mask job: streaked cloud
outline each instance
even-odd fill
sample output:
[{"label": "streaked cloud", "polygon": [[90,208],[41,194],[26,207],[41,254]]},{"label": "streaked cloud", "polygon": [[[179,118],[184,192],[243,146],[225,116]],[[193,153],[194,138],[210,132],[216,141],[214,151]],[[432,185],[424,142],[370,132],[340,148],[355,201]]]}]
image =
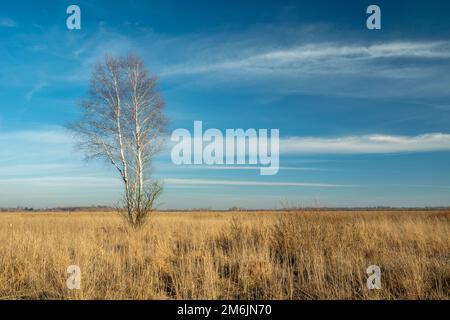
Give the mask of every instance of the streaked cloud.
[{"label": "streaked cloud", "polygon": [[67,144],[73,142],[73,140],[69,132],[58,126],[55,126],[44,129],[28,130],[23,130],[4,132],[0,132],[0,142],[4,142],[13,147],[13,142],[30,142],[46,144]]},{"label": "streaked cloud", "polygon": [[[450,59],[450,41],[438,41],[436,42],[393,42],[368,45],[350,45],[343,43],[323,43],[303,44],[296,47],[275,49],[246,56],[230,58],[236,54],[230,52],[228,58],[227,55],[216,56],[216,61],[206,61],[193,60],[185,64],[169,67],[163,71],[163,75],[208,73],[220,71],[230,71],[248,74],[249,72],[259,74],[269,73],[274,74],[341,74],[348,74],[363,73],[387,77],[399,77],[413,74],[420,76],[417,67],[402,67],[402,73],[398,67],[394,67],[392,72],[378,63],[377,68],[370,64],[375,60],[388,59],[408,59],[412,58],[421,59]],[[384,66],[388,65],[385,60]]]},{"label": "streaked cloud", "polygon": [[321,188],[368,188],[381,187],[414,188],[450,189],[450,185],[435,185],[413,184],[357,184],[359,185],[345,184],[319,183],[303,182],[285,182],[263,181],[228,180],[185,178],[167,178],[163,180],[166,186],[239,186],[246,187],[244,186],[265,187],[298,187]]},{"label": "streaked cloud", "polygon": [[384,135],[380,134],[372,135],[325,138],[303,137],[293,137],[280,140],[280,150],[281,154],[287,153],[292,154],[310,153],[315,154],[364,154],[387,153],[421,152],[444,151],[450,151],[450,134],[442,133],[430,133],[414,136],[404,136]]},{"label": "streaked cloud", "polygon": [[48,85],[44,82],[40,81],[30,90],[26,93],[25,98],[28,102],[30,102],[35,94],[37,93],[47,86]]},{"label": "streaked cloud", "polygon": [[[172,168],[194,169],[217,170],[256,170],[258,171],[262,168],[258,166],[248,166],[226,165],[228,166],[220,165],[189,165],[177,166],[173,165],[169,167]],[[283,170],[304,171],[318,171],[325,170],[327,169],[312,167],[291,167],[283,166],[279,168],[279,170]]]},{"label": "streaked cloud", "polygon": [[[450,133],[426,133],[412,136],[379,134],[360,135],[337,137],[309,137],[293,136],[280,139],[280,154],[354,154],[398,153],[413,152],[450,151]],[[68,156],[74,155],[74,139],[68,131],[60,127],[52,127],[41,130],[28,130],[8,132],[0,132],[0,147],[5,155],[12,155],[20,149],[22,154],[33,151],[33,155],[40,149],[43,157],[51,150],[50,156],[59,153]],[[258,166],[198,166],[192,165],[183,167],[195,169],[238,170],[258,170]],[[287,166],[280,169],[289,170],[312,171],[321,169],[310,167],[291,167]],[[170,143],[165,152],[170,153]]]},{"label": "streaked cloud", "polygon": [[323,183],[295,182],[289,182],[255,181],[229,180],[202,179],[191,179],[165,178],[164,183],[168,185],[207,185],[230,186],[245,186],[280,187],[332,187],[330,188],[339,187],[355,187],[351,185],[331,184]]},{"label": "streaked cloud", "polygon": [[96,188],[108,188],[117,189],[121,187],[120,180],[112,177],[86,176],[65,176],[61,177],[51,176],[39,176],[41,177],[23,178],[0,178],[0,185],[12,187],[16,186],[25,185],[29,188],[36,188],[40,187],[49,188],[58,188],[62,187],[73,188],[83,188],[87,187]]},{"label": "streaked cloud", "polygon": [[[106,53],[122,55],[132,52],[139,53],[145,58],[150,69],[161,77],[162,82],[184,86],[216,86],[224,81],[231,85],[264,88],[270,87],[271,95],[277,96],[295,93],[304,93],[341,96],[376,97],[382,92],[384,97],[404,97],[413,95],[422,97],[448,96],[448,85],[450,67],[446,68],[435,61],[450,60],[450,40],[427,41],[423,40],[393,40],[389,42],[356,42],[344,35],[331,37],[328,30],[315,29],[315,37],[307,37],[311,30],[311,26],[299,26],[295,32],[286,27],[272,28],[261,26],[239,32],[194,33],[181,36],[158,33],[150,29],[135,29],[132,37],[123,29],[100,23],[87,35],[78,35],[56,27],[51,27],[35,34],[12,38],[8,41],[21,44],[24,51],[38,51],[54,57],[65,67],[54,69],[49,66],[43,74],[41,64],[47,64],[46,59],[38,63],[17,65],[11,64],[4,66],[6,73],[11,74],[6,84],[27,87],[25,98],[28,102],[40,88],[35,85],[37,79],[30,79],[27,75],[34,73],[39,81],[52,88],[69,83],[74,86],[81,86],[88,82],[94,64]],[[411,85],[422,89],[411,92]],[[58,43],[52,39],[64,39]],[[286,38],[290,41],[280,41]],[[362,80],[365,86],[360,86]]]},{"label": "streaked cloud", "polygon": [[6,18],[0,18],[0,27],[5,27],[9,28],[16,27],[17,25],[16,21],[12,20],[14,19]]}]

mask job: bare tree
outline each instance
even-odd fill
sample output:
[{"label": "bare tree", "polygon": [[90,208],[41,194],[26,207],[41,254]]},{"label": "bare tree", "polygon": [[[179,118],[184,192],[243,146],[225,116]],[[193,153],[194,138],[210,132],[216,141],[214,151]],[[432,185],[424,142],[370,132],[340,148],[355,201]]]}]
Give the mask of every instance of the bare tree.
[{"label": "bare tree", "polygon": [[96,66],[92,76],[88,98],[81,103],[82,117],[79,121],[72,123],[69,127],[76,135],[79,147],[85,154],[87,159],[98,158],[104,159],[111,163],[120,175],[125,189],[124,204],[129,224],[135,227],[141,226],[155,207],[155,202],[163,190],[161,185],[151,179],[151,163],[156,153],[161,150],[163,133],[167,122],[163,112],[165,103],[158,89],[156,77],[148,73],[143,62],[139,57],[131,56],[117,59],[107,55],[104,60]]}]

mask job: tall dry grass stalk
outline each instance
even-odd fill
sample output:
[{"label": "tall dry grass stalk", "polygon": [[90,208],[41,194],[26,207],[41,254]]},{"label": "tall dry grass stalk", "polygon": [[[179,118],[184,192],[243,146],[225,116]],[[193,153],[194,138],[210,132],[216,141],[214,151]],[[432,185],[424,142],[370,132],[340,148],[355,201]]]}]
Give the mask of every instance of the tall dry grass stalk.
[{"label": "tall dry grass stalk", "polygon": [[[207,213],[157,213],[143,229],[137,231],[128,229],[116,215],[102,213],[0,214],[0,297],[6,299],[448,299],[450,284],[450,242],[449,238],[450,212],[311,212],[289,213],[245,212],[233,213],[211,212]],[[380,266],[382,271],[382,290],[368,290],[366,286],[366,267],[374,264]],[[66,286],[66,270],[69,265],[79,265],[82,273],[81,290],[69,290]]]}]

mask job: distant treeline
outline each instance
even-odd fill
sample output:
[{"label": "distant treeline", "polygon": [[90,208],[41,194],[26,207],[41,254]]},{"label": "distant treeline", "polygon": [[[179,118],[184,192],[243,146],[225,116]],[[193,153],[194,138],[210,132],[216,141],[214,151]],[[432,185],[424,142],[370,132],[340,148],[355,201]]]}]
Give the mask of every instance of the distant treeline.
[{"label": "distant treeline", "polygon": [[[209,212],[213,211],[220,212],[232,212],[236,211],[245,212],[254,212],[258,211],[265,212],[305,211],[309,212],[314,211],[423,211],[446,210],[450,210],[450,207],[400,207],[378,206],[376,207],[308,207],[265,209],[249,209],[237,207],[232,207],[228,209],[199,208],[187,209],[161,209],[156,211],[163,212]],[[39,208],[37,209],[30,207],[19,207],[13,208],[0,208],[0,212],[107,212],[116,211],[119,209],[113,207],[105,206],[72,207]]]},{"label": "distant treeline", "polygon": [[0,212],[74,212],[78,211],[99,212],[108,212],[117,210],[118,209],[114,208],[106,206],[100,206],[78,207],[66,207],[44,208],[40,208],[36,209],[31,207],[23,207],[19,206],[15,208],[0,208]]}]

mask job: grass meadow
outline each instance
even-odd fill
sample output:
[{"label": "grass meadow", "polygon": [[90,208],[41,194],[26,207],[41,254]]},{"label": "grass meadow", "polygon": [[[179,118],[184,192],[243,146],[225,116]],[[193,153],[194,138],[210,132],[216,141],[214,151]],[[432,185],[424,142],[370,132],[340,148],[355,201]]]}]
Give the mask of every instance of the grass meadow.
[{"label": "grass meadow", "polygon": [[[161,212],[154,214],[143,228],[137,231],[128,228],[120,216],[113,213],[0,213],[0,298],[5,299],[450,299],[450,211],[340,212],[312,212]],[[368,290],[366,286],[368,265],[379,265],[381,272],[381,290]],[[78,265],[81,269],[81,290],[69,290],[66,285],[68,265]]]}]

